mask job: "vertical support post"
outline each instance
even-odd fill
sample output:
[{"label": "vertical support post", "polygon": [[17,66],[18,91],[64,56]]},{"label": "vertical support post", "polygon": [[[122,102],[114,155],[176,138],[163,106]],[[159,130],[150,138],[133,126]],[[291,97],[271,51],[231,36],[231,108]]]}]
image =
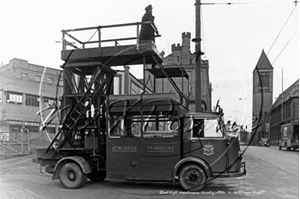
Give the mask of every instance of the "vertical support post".
[{"label": "vertical support post", "polygon": [[146,80],[145,81],[146,77],[145,76],[146,72],[145,74],[146,64],[145,55],[143,55],[143,93],[145,93],[146,85],[145,86]]},{"label": "vertical support post", "polygon": [[182,76],[182,94],[184,94],[184,83],[183,70],[181,68]]},{"label": "vertical support post", "polygon": [[30,133],[28,128],[27,130],[28,135],[27,137],[27,141],[28,155],[30,152]]},{"label": "vertical support post", "polygon": [[284,113],[283,100],[284,102],[283,95],[283,68],[282,71],[282,91],[281,96],[282,102],[281,107],[282,105],[281,114],[281,122],[283,122],[283,117],[284,119],[283,115]]},{"label": "vertical support post", "polygon": [[202,109],[201,104],[201,81],[201,49],[200,45],[201,37],[201,31],[200,12],[200,8],[201,0],[196,0],[195,6],[196,18],[195,28],[196,34],[195,47],[195,51],[198,57],[198,60],[196,57],[195,77],[195,111],[197,112],[201,112]]},{"label": "vertical support post", "polygon": [[21,128],[21,154],[25,153],[24,152],[24,130],[25,129]]},{"label": "vertical support post", "polygon": [[66,49],[65,40],[65,34],[63,29],[62,34],[62,47],[63,53]]},{"label": "vertical support post", "polygon": [[139,21],[137,24],[137,51],[139,51],[139,42],[140,44],[139,39]]},{"label": "vertical support post", "polygon": [[98,45],[99,49],[99,57],[101,54],[101,27],[100,26],[97,28],[98,32],[98,38],[99,42],[98,40],[99,47]]}]

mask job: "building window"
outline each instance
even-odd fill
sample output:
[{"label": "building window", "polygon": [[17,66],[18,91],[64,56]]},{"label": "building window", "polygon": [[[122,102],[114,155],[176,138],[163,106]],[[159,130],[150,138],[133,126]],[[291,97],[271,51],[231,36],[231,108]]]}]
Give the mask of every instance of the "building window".
[{"label": "building window", "polygon": [[54,134],[56,133],[56,125],[54,124],[47,124],[46,129],[47,133]]},{"label": "building window", "polygon": [[26,100],[25,105],[28,106],[32,106],[39,107],[39,96],[34,95],[26,94]]},{"label": "building window", "polygon": [[53,78],[52,77],[48,77],[47,79],[47,83],[52,85],[53,83]]},{"label": "building window", "polygon": [[21,132],[22,125],[22,121],[10,120],[8,120],[6,121],[10,124],[10,128],[12,132]]},{"label": "building window", "polygon": [[40,82],[41,80],[41,76],[39,75],[35,75],[35,81]]},{"label": "building window", "polygon": [[54,105],[56,100],[53,98],[51,98],[45,97],[43,101],[43,108],[44,108]]},{"label": "building window", "polygon": [[37,122],[25,122],[25,128],[27,128],[31,134],[31,132],[38,133],[39,131],[39,125],[41,125]]},{"label": "building window", "polygon": [[8,92],[7,95],[7,103],[14,104],[22,104],[23,100],[23,96],[22,93],[12,92]]}]

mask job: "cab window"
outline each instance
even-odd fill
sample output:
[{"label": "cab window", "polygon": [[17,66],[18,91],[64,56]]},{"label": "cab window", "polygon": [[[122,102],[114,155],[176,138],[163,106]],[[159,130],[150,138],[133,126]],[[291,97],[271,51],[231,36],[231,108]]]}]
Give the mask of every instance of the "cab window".
[{"label": "cab window", "polygon": [[217,119],[194,119],[193,124],[193,128],[192,137],[223,137],[223,135],[221,131],[221,128],[219,124]]}]

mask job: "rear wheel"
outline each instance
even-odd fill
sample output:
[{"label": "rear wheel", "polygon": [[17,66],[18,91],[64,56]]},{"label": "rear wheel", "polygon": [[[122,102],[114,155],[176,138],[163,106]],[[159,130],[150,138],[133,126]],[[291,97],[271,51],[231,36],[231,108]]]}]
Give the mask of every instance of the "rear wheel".
[{"label": "rear wheel", "polygon": [[61,183],[65,188],[72,189],[76,189],[80,187],[86,182],[87,178],[87,177],[82,171],[79,165],[75,163],[67,163],[61,167],[59,174],[59,179]]},{"label": "rear wheel", "polygon": [[99,182],[103,181],[106,177],[106,171],[102,170],[98,171],[100,170],[93,170],[92,172],[88,174],[88,178],[92,181],[95,182]]},{"label": "rear wheel", "polygon": [[202,168],[197,165],[193,164],[188,164],[182,168],[179,174],[179,182],[183,190],[190,191],[200,191],[205,187],[207,180],[207,178],[205,172]]},{"label": "rear wheel", "polygon": [[283,149],[282,148],[279,144],[279,150]]},{"label": "rear wheel", "polygon": [[291,147],[287,147],[287,151],[290,151],[291,149]]}]

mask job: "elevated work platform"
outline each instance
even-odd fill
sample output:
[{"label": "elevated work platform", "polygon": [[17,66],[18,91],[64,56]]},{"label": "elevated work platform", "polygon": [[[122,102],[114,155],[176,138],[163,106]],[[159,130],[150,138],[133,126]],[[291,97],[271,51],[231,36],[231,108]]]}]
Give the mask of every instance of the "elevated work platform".
[{"label": "elevated work platform", "polygon": [[[144,63],[151,64],[159,64],[156,62],[162,63],[163,61],[157,49],[155,44],[151,41],[139,41],[139,30],[141,25],[150,22],[142,22],[144,23],[136,22],[138,23],[119,24],[117,25],[101,26],[84,28],[68,30],[63,30],[63,48],[61,54],[61,59],[66,62],[64,66],[67,67],[90,66],[99,65],[99,63],[109,66],[131,65],[144,64]],[[132,37],[112,39],[101,40],[101,30],[107,28],[113,28],[124,27],[127,26],[136,26],[136,36]],[[96,30],[92,37],[98,32],[98,40],[88,41],[84,42],[75,37],[70,34],[80,31],[86,31],[89,30]],[[132,44],[121,45],[120,42],[127,41],[133,40]],[[103,43],[112,43],[112,45],[103,46]],[[71,41],[67,41],[66,36]],[[89,47],[88,45],[93,45],[93,47]],[[161,35],[156,35],[157,38]]]}]

